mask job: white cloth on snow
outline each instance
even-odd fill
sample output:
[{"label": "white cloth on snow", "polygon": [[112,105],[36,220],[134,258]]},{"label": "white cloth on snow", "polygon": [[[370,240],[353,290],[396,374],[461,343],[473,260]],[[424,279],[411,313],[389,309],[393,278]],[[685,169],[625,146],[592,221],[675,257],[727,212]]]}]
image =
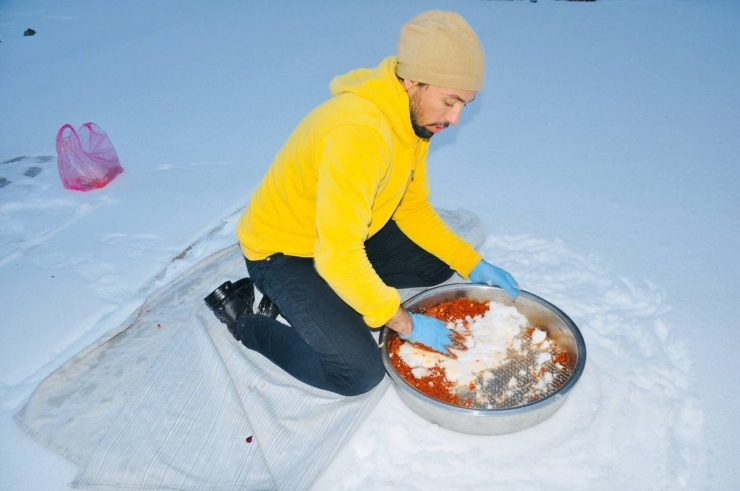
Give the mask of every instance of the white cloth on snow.
[{"label": "white cloth on snow", "polygon": [[[299,491],[308,489],[382,397],[388,385],[388,377],[376,388],[361,396],[345,397],[302,384],[260,355],[238,344],[204,304],[203,298],[224,281],[243,277],[246,269],[237,244],[203,259],[171,283],[154,292],[126,322],[69,360],[41,383],[22,410],[16,416],[16,421],[32,436],[80,466],[80,472],[72,485],[80,488],[114,490],[258,490]],[[483,243],[486,235],[477,216],[464,210],[437,210],[455,231],[476,247]],[[425,289],[401,290],[404,300]],[[463,282],[457,274],[448,282]]]}]

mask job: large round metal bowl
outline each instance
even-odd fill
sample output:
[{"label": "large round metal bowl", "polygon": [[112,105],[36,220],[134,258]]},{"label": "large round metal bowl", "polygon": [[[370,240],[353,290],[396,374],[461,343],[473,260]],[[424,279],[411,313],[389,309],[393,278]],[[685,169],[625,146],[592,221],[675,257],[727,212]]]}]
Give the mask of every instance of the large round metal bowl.
[{"label": "large round metal bowl", "polygon": [[571,319],[557,307],[532,293],[521,291],[518,297],[512,298],[499,288],[480,284],[450,284],[430,289],[406,301],[402,306],[412,312],[464,297],[479,301],[493,301],[512,306],[528,319],[531,325],[546,330],[548,335],[567,356],[567,364],[571,374],[567,381],[556,391],[545,397],[524,405],[502,409],[486,409],[468,408],[442,402],[418,390],[401,377],[389,359],[389,343],[397,334],[386,327],[381,330],[380,337],[382,360],[395,389],[404,403],[417,414],[426,420],[453,431],[471,434],[490,435],[513,433],[541,423],[553,415],[564,403],[568,393],[575,386],[583,371],[586,360],[586,347],[580,331]]}]

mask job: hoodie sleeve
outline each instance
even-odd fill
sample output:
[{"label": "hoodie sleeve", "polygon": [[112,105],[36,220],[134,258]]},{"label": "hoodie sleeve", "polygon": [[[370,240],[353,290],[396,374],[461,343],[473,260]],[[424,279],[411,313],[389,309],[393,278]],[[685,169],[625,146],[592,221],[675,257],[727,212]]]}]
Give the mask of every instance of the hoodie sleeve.
[{"label": "hoodie sleeve", "polygon": [[368,238],[372,204],[380,183],[390,168],[390,153],[385,142],[376,134],[364,127],[347,125],[339,127],[326,135],[321,150],[318,178],[316,219],[317,241],[314,255],[317,271],[346,303],[359,312],[370,327],[380,327],[394,315],[400,304],[400,296],[397,290],[386,285],[374,270],[366,255],[364,244]]},{"label": "hoodie sleeve", "polygon": [[439,258],[464,277],[468,277],[472,270],[483,258],[474,247],[456,234],[440,217],[429,201],[429,188],[426,158],[422,158],[416,168],[414,177],[399,207],[393,217],[403,232],[421,247]]}]

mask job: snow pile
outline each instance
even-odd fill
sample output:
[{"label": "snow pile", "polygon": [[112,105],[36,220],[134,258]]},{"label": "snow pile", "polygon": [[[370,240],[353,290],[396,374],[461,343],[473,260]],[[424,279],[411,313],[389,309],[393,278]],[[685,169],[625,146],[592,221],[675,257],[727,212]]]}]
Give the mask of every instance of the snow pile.
[{"label": "snow pile", "polygon": [[463,336],[462,348],[450,348],[451,357],[423,349],[411,343],[404,343],[399,349],[399,355],[404,362],[412,368],[412,372],[417,378],[428,377],[430,368],[437,366],[441,368],[450,382],[461,387],[467,387],[475,383],[479,373],[498,367],[506,360],[510,349],[521,349],[521,341],[517,337],[528,324],[528,320],[516,308],[491,301],[488,310],[481,316],[469,317],[448,323],[448,328]]}]

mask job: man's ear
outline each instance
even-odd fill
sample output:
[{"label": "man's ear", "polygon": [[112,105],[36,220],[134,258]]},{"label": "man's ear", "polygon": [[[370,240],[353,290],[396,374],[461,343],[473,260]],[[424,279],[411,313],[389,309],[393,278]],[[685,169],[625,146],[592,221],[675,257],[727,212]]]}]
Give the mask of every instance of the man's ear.
[{"label": "man's ear", "polygon": [[407,92],[410,88],[420,85],[417,82],[405,79],[401,79],[401,82]]}]

